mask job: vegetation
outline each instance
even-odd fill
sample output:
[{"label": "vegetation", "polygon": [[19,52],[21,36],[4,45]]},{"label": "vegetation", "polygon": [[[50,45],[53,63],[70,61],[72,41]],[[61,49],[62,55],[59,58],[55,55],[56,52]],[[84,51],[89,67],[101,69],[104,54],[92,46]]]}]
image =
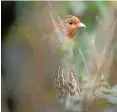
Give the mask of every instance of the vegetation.
[{"label": "vegetation", "polygon": [[[68,107],[68,111],[85,111],[85,109],[88,109],[87,112],[100,112],[98,111],[109,112],[114,111],[115,107],[117,107],[117,80],[114,80],[114,78],[117,73],[116,69],[117,67],[117,32],[116,34],[117,26],[117,2],[107,1],[94,1],[90,2],[86,1],[74,1],[64,2],[60,1],[62,2],[54,2],[53,1],[50,13],[51,12],[56,14],[52,16],[59,17],[63,17],[66,15],[74,15],[79,17],[81,21],[85,24],[87,28],[85,29],[80,30],[77,34],[74,41],[73,42],[74,56],[74,60],[75,68],[78,74],[79,81],[79,85],[81,90],[81,92],[79,96],[72,96],[72,102]],[[17,1],[16,4],[16,19],[20,19],[18,24],[22,25],[20,26],[21,30],[20,30],[15,29],[17,33],[20,31],[21,36],[19,41],[23,41],[26,46],[30,44],[35,48],[34,51],[38,51],[38,46],[39,39],[35,41],[34,38],[30,38],[31,36],[33,37],[38,34],[41,35],[40,32],[39,33],[35,27],[36,25],[31,30],[28,25],[22,28],[23,25],[25,26],[25,24],[19,24],[23,20],[19,18],[24,12],[25,11],[30,10],[30,11],[34,10],[35,13],[41,18],[43,22],[47,21],[41,25],[39,29],[44,29],[45,32],[47,30],[44,26],[48,20],[46,13],[39,13],[46,5],[47,7],[47,2],[30,2]],[[56,100],[55,93],[53,90],[49,93],[48,91],[44,93],[44,97],[47,102],[52,102]],[[51,106],[53,107],[47,107],[49,112],[50,111],[61,111],[54,105]],[[66,49],[66,45],[62,44],[61,49],[64,50]],[[29,20],[35,20],[29,16]],[[47,28],[48,28],[50,24],[48,22]],[[7,42],[11,42],[10,38]],[[28,22],[28,20],[27,19],[24,23]],[[36,60],[38,57],[36,53],[36,55]],[[58,10],[53,10],[54,8]],[[48,32],[44,33],[47,34]],[[49,64],[48,67],[50,67]],[[108,109],[109,111],[106,110]]]}]

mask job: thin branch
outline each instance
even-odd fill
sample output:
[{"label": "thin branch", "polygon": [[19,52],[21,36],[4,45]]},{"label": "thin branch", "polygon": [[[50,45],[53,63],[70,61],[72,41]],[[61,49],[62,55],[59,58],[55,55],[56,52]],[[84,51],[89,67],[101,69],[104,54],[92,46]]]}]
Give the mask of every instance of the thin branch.
[{"label": "thin branch", "polygon": [[[112,36],[108,36],[108,38],[105,44],[102,55],[101,56],[101,61],[100,65],[98,69],[97,75],[95,79],[92,87],[88,95],[89,100],[93,94],[97,83],[99,79],[102,74],[103,69],[108,55],[111,49],[112,49],[111,44],[112,46],[113,39],[116,37],[109,38]],[[116,25],[116,23],[113,27],[113,31],[114,29]]]},{"label": "thin branch", "polygon": [[89,77],[90,75],[90,73],[87,65],[86,60],[80,48],[78,48],[78,52],[79,52],[84,63],[86,71],[88,75]]}]

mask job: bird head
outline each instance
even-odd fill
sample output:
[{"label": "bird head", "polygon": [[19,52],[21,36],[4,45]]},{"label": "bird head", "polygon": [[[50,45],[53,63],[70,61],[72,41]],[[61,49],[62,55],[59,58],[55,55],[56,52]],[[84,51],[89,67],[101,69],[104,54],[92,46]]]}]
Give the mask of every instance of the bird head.
[{"label": "bird head", "polygon": [[75,16],[69,15],[67,17],[63,18],[61,22],[60,21],[60,26],[62,29],[64,33],[64,35],[70,39],[73,39],[76,34],[80,28],[84,27],[85,28],[87,27],[82,23],[81,22],[79,18]]}]

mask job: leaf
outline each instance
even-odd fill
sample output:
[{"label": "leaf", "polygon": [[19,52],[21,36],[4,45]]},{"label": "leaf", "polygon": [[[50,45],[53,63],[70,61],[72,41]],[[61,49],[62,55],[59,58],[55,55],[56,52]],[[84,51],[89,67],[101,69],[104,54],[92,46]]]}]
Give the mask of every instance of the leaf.
[{"label": "leaf", "polygon": [[91,106],[91,108],[90,112],[100,112],[102,108],[104,108],[106,105],[107,107],[108,101],[106,98],[96,98],[93,102]]},{"label": "leaf", "polygon": [[106,89],[102,91],[106,94],[111,94],[112,90],[110,89]]},{"label": "leaf", "polygon": [[94,104],[99,106],[100,108],[104,108],[108,103],[108,99],[104,98],[97,98],[94,100]]},{"label": "leaf", "polygon": [[107,96],[108,100],[109,103],[117,105],[117,97],[109,96]]},{"label": "leaf", "polygon": [[117,85],[115,85],[111,90],[111,94],[112,96],[116,96],[117,98]]},{"label": "leaf", "polygon": [[74,101],[78,100],[79,101],[83,99],[83,96],[79,95],[81,96],[72,96],[72,100]]}]

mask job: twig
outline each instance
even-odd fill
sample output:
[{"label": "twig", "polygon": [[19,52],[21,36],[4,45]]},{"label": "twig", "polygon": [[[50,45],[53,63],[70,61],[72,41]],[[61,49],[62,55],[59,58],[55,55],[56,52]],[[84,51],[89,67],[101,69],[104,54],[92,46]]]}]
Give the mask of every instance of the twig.
[{"label": "twig", "polygon": [[[106,60],[109,53],[109,51],[113,48],[111,46],[114,38],[116,38],[116,36],[115,36],[111,38],[109,37],[111,36],[109,36],[104,47],[103,52],[101,57],[101,61],[100,65],[98,69],[97,75],[95,79],[92,87],[88,95],[89,100],[93,94],[97,83],[102,73]],[[113,27],[113,31],[114,30],[116,23]]]},{"label": "twig", "polygon": [[89,70],[87,65],[86,60],[80,48],[78,48],[78,52],[79,52],[84,63],[86,71],[87,71],[88,76],[90,76]]}]

